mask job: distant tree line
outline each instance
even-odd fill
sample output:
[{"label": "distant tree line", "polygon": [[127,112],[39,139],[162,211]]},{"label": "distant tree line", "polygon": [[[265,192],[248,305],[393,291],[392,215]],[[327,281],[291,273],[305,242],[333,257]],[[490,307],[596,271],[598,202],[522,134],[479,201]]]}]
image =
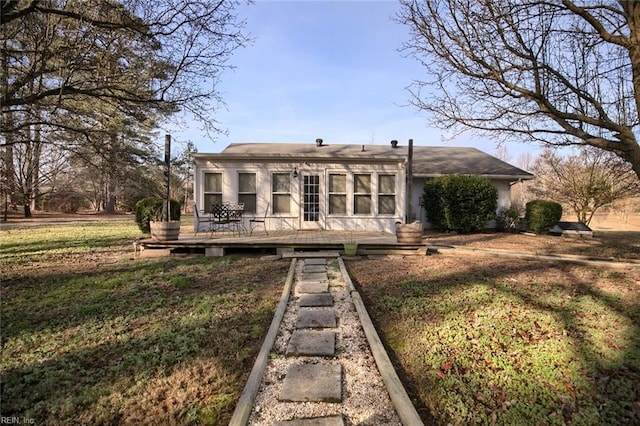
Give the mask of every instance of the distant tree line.
[{"label": "distant tree line", "polygon": [[[188,114],[200,122],[204,131],[210,135],[220,131],[214,115],[221,103],[217,84],[232,52],[249,42],[242,33],[243,24],[235,15],[236,2],[227,0],[196,2],[189,0],[91,0],[83,1],[51,0],[0,0],[2,37],[0,48],[0,169],[3,209],[19,205],[28,217],[34,208],[74,209],[78,206],[88,206],[107,212],[130,208],[136,199],[158,193],[161,173],[157,163],[158,151],[155,141],[160,137],[154,131],[178,115]],[[183,163],[195,148],[191,145],[184,148],[175,183],[190,179]]]}]

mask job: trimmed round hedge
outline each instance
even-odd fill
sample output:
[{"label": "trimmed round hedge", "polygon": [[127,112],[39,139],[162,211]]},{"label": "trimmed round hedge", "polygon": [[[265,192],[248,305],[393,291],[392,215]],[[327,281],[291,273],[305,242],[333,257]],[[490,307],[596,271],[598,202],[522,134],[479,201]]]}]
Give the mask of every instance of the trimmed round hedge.
[{"label": "trimmed round hedge", "polygon": [[527,222],[527,226],[529,230],[537,234],[541,234],[549,232],[550,229],[560,221],[563,211],[562,207],[559,203],[547,200],[541,200],[539,199],[531,201],[526,204],[526,213],[525,217]]}]

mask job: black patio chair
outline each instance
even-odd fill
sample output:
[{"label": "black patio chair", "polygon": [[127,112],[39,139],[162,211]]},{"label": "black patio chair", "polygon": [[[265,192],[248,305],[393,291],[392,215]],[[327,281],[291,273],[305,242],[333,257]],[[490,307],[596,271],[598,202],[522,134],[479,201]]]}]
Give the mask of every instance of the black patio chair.
[{"label": "black patio chair", "polygon": [[270,203],[268,202],[265,209],[264,214],[262,217],[255,217],[249,220],[250,230],[250,237],[256,227],[261,226],[265,229],[266,235],[269,235],[266,226],[266,220],[269,209]]},{"label": "black patio chair", "polygon": [[221,231],[225,228],[228,230],[231,223],[229,210],[228,203],[216,202],[211,205],[211,211],[212,227],[211,238],[214,232]]},{"label": "black patio chair", "polygon": [[193,206],[196,217],[196,221],[195,236],[200,232],[200,224],[203,223],[208,225],[207,232],[211,232],[213,227],[213,220],[210,213],[208,213],[203,210],[199,210],[197,204],[193,202]]}]

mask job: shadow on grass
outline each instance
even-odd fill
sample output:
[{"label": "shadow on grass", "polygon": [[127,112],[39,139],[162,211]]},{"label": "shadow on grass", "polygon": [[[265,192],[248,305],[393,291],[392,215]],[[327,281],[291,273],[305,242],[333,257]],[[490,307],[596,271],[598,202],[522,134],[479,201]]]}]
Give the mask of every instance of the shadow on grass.
[{"label": "shadow on grass", "polygon": [[111,268],[102,268],[92,273],[48,275],[26,285],[15,279],[2,285],[12,293],[11,303],[3,303],[2,361],[1,380],[2,416],[15,416],[34,419],[38,423],[78,422],[83,423],[224,423],[230,416],[270,322],[290,264],[285,261],[266,263],[255,259],[213,260],[208,258],[174,261],[136,262]]},{"label": "shadow on grass", "polygon": [[104,237],[93,238],[89,240],[80,240],[70,237],[58,239],[54,241],[42,241],[22,242],[18,245],[13,244],[5,245],[0,244],[0,258],[7,257],[19,256],[23,257],[50,251],[55,252],[61,250],[66,250],[70,248],[81,248],[85,251],[96,248],[113,247],[128,243],[133,240],[130,238],[104,236]]},{"label": "shadow on grass", "polygon": [[[401,367],[408,388],[417,395],[438,423],[468,424],[475,423],[596,423],[620,424],[640,422],[640,305],[635,275],[570,265],[559,265],[542,262],[509,261],[488,258],[478,261],[468,258],[442,258],[438,256],[398,262],[368,260],[348,263],[348,269],[389,349]],[[425,415],[424,420],[430,423],[434,420]]]}]

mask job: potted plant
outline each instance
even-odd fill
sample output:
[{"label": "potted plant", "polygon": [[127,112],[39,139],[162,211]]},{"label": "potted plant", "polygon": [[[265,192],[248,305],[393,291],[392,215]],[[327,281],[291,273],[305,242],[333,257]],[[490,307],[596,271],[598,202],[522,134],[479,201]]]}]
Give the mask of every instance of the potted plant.
[{"label": "potted plant", "polygon": [[158,219],[158,211],[153,211],[153,218],[149,224],[152,238],[158,241],[170,241],[178,239],[180,228],[180,204],[178,203],[177,211],[171,206],[170,193],[170,176],[171,178],[170,160],[171,136],[167,134],[165,137],[165,143],[164,160],[165,190],[163,195],[161,213]]},{"label": "potted plant", "polygon": [[[356,256],[358,247],[358,243],[355,240],[353,234],[353,229],[352,229],[349,235],[349,239],[348,241],[343,243],[344,255],[347,256]],[[357,228],[357,221],[356,219],[355,227]]]},{"label": "potted plant", "polygon": [[[181,225],[180,218],[180,209],[181,211],[180,203],[174,200],[170,200],[171,204],[171,208],[169,210],[175,214],[170,214],[169,217],[178,220],[164,220],[161,213],[159,219],[156,215],[156,220],[149,221],[151,237],[157,241],[173,241],[178,240]],[[160,211],[164,211],[164,207]]]},{"label": "potted plant", "polygon": [[170,200],[170,217],[176,219],[169,221],[162,221],[162,216],[164,201],[161,197],[149,197],[140,200],[136,203],[135,208],[136,223],[141,231],[145,233],[151,233],[152,238],[158,241],[168,241],[177,239],[180,231],[180,226],[181,204],[175,200]]},{"label": "potted plant", "polygon": [[349,242],[345,242],[343,243],[344,255],[347,256],[354,256],[357,254],[358,244],[359,243],[351,241]]}]

